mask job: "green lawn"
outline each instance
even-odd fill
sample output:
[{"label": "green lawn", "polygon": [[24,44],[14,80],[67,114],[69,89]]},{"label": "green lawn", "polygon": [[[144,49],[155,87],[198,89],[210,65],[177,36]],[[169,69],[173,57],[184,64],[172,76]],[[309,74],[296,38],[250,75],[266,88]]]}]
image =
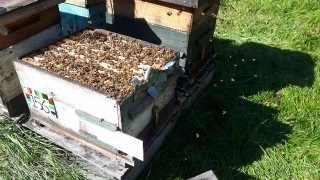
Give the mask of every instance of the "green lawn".
[{"label": "green lawn", "polygon": [[[217,72],[211,84],[194,104],[190,111],[184,113],[183,117],[151,163],[142,174],[141,179],[185,179],[212,169],[219,179],[320,179],[320,4],[318,0],[284,0],[280,1],[264,0],[222,0],[216,32],[217,64]],[[11,124],[11,120],[1,118],[0,123],[0,179],[68,179],[82,179],[81,174],[73,156],[30,131],[21,131]]]}]

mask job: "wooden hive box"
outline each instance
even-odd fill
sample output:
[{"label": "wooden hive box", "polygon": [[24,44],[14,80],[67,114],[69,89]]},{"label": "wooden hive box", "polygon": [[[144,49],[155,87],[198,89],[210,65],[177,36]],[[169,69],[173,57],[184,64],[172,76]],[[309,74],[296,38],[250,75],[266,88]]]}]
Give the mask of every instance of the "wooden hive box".
[{"label": "wooden hive box", "polygon": [[107,29],[116,32],[157,44],[161,44],[174,49],[183,53],[182,57],[186,57],[187,61],[187,65],[192,72],[197,61],[205,59],[214,54],[213,47],[213,37],[220,0],[208,0],[210,1],[196,0],[183,1],[177,0],[106,0],[107,10],[106,16],[107,20]]},{"label": "wooden hive box", "polygon": [[97,4],[88,7],[87,6],[83,7],[72,4],[64,3],[59,4],[59,9],[61,17],[61,22],[63,33],[65,36],[71,33],[76,31],[81,30],[89,26],[92,27],[102,28],[106,26],[105,17],[105,13],[106,9],[105,2]]},{"label": "wooden hive box", "polygon": [[[116,153],[124,152],[143,161],[144,155],[143,141],[137,138],[142,131],[151,123],[156,123],[157,113],[174,101],[178,67],[178,53],[163,47],[160,47],[103,30],[85,30],[68,37],[39,51],[15,60],[14,64],[32,115],[45,124],[53,123],[56,128],[64,128],[79,134],[84,138],[95,144],[102,146]],[[132,52],[130,61],[127,55],[121,54],[125,51],[115,43],[121,43],[129,53],[131,47],[136,47]],[[159,57],[169,52],[171,58],[163,59],[168,56]],[[159,54],[148,60],[148,54]],[[114,50],[120,54],[113,56]],[[80,53],[89,53],[84,56]]]},{"label": "wooden hive box", "polygon": [[62,1],[58,0],[44,0],[40,1],[36,0],[16,0],[10,1],[0,0],[1,7],[0,16],[0,93],[0,111],[10,116],[16,116],[23,112],[27,111],[27,106],[24,99],[17,75],[12,64],[12,60],[19,56],[20,56],[40,47],[47,43],[52,42],[61,37],[61,32],[59,23],[60,19],[59,13],[57,5]]}]

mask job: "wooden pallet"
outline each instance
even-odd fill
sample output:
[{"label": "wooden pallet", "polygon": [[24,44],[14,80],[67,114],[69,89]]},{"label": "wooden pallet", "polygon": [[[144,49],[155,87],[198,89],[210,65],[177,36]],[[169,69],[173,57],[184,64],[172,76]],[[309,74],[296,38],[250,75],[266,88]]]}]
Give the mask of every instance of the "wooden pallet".
[{"label": "wooden pallet", "polygon": [[198,76],[195,79],[193,84],[187,85],[183,93],[180,92],[177,98],[178,104],[174,103],[169,105],[161,121],[157,127],[151,126],[151,128],[146,128],[146,132],[142,133],[140,137],[144,140],[145,152],[144,151],[145,157],[143,162],[127,155],[116,155],[108,150],[98,145],[94,144],[74,133],[62,127],[54,125],[49,121],[32,113],[30,120],[26,123],[24,125],[44,137],[74,154],[80,157],[78,160],[80,164],[85,170],[84,172],[88,179],[136,179],[146,166],[148,165],[152,158],[158,150],[168,134],[172,131],[175,125],[181,116],[182,109],[188,109],[192,103],[199,95],[204,88],[208,85],[214,74],[215,68],[213,60],[210,60],[206,67],[202,69]]}]

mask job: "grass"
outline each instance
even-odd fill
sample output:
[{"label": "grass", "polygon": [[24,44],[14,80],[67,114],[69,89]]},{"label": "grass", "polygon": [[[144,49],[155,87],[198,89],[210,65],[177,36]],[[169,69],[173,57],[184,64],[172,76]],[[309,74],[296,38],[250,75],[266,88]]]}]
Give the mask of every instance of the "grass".
[{"label": "grass", "polygon": [[[320,5],[317,0],[290,0],[282,1],[260,0],[222,0],[216,32],[217,64],[218,69],[216,75],[209,86],[194,104],[190,111],[184,113],[175,130],[169,137],[151,163],[139,179],[185,179],[212,169],[219,179],[320,179],[320,36]],[[0,179],[68,179],[82,179],[80,168],[73,160],[73,156],[30,131],[23,131],[17,130],[10,120],[3,118],[0,122]]]},{"label": "grass", "polygon": [[79,168],[75,162],[75,158],[67,152],[61,148],[56,146],[47,140],[26,129],[21,129],[12,124],[12,120],[1,116],[0,127],[0,175],[0,179],[80,179],[83,177]]},{"label": "grass", "polygon": [[209,170],[213,170],[219,179],[320,179],[320,14],[320,4],[315,0],[289,0],[285,1],[257,0],[224,0],[221,4],[220,12],[216,30],[217,66],[217,72],[211,84],[194,104],[191,111],[185,113],[174,132],[170,136],[149,166],[142,175],[140,179],[186,179]]}]

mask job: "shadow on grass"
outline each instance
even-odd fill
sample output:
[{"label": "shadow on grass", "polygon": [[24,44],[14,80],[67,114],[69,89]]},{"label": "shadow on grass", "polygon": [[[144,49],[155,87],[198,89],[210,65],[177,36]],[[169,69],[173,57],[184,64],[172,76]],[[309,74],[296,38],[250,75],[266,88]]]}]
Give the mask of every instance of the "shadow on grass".
[{"label": "shadow on grass", "polygon": [[180,121],[174,131],[169,137],[154,159],[142,175],[140,179],[186,179],[212,169],[219,179],[256,179],[239,171],[239,169],[260,159],[264,153],[264,149],[283,143],[288,139],[287,135],[291,133],[291,129],[288,125],[278,121],[277,116],[278,112],[277,107],[281,102],[283,96],[279,90],[291,85],[302,87],[312,86],[314,79],[313,69],[314,65],[309,55],[301,52],[284,50],[256,43],[248,43],[237,45],[232,41],[223,39],[216,39],[217,53],[217,72],[210,85],[193,106]]}]

